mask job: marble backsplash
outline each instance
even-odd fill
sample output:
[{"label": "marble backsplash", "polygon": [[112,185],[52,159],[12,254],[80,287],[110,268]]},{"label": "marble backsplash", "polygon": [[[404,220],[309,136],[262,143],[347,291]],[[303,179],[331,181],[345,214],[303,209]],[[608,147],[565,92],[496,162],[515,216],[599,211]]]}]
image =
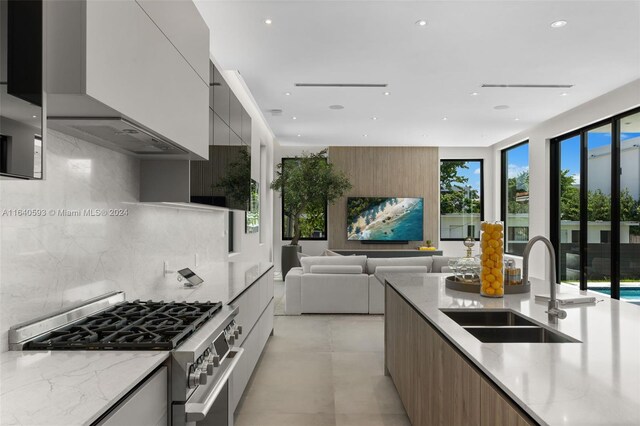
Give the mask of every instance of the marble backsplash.
[{"label": "marble backsplash", "polygon": [[[0,352],[7,350],[7,331],[10,326],[63,308],[71,304],[115,290],[125,290],[128,299],[150,298],[168,286],[176,285],[175,275],[165,278],[163,274],[163,262],[168,261],[171,268],[194,267],[196,253],[200,267],[226,258],[225,211],[197,211],[139,203],[139,160],[63,134],[49,130],[46,146],[46,181],[0,180]],[[122,216],[86,216],[88,210],[121,210]],[[18,211],[30,209],[44,215],[36,216],[17,216]]]}]

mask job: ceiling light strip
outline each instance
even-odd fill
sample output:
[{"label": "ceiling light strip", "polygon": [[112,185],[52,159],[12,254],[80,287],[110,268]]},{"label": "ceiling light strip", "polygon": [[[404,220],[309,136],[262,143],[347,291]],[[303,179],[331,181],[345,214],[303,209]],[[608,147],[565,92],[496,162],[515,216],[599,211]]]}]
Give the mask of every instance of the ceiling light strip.
[{"label": "ceiling light strip", "polygon": [[295,83],[295,87],[343,87],[366,88],[376,88],[387,87],[389,84],[367,84],[345,83]]},{"label": "ceiling light strip", "polygon": [[482,84],[482,88],[570,88],[574,85],[566,84]]}]

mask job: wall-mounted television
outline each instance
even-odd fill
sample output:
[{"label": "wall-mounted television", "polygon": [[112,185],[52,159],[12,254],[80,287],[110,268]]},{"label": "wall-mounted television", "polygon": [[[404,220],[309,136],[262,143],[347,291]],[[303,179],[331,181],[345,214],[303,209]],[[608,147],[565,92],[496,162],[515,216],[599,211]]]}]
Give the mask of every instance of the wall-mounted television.
[{"label": "wall-mounted television", "polygon": [[423,217],[424,213],[423,198],[373,197],[348,197],[347,202],[347,240],[390,242],[411,241],[423,241]]}]

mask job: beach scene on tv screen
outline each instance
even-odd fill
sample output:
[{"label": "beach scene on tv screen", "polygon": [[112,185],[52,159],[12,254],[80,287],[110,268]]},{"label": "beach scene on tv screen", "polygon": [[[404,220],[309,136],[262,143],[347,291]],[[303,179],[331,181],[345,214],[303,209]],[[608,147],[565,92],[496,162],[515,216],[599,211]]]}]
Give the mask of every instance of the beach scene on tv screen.
[{"label": "beach scene on tv screen", "polygon": [[421,241],[423,237],[423,198],[389,198],[359,197],[347,199],[347,240],[392,241]]}]

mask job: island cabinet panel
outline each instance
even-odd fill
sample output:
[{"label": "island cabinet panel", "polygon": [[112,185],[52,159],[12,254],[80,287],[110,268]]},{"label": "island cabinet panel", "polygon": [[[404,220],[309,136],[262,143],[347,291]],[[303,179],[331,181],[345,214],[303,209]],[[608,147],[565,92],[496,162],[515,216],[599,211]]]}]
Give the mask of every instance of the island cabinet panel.
[{"label": "island cabinet panel", "polygon": [[394,290],[387,284],[385,303],[385,363],[386,369],[392,378],[409,417],[413,425],[470,425],[474,426],[487,425],[527,425],[527,418],[514,406],[472,365]]},{"label": "island cabinet panel", "polygon": [[507,397],[503,396],[501,391],[497,390],[493,384],[483,378],[481,382],[481,426],[522,426],[535,425],[522,411],[519,407],[515,406]]}]

